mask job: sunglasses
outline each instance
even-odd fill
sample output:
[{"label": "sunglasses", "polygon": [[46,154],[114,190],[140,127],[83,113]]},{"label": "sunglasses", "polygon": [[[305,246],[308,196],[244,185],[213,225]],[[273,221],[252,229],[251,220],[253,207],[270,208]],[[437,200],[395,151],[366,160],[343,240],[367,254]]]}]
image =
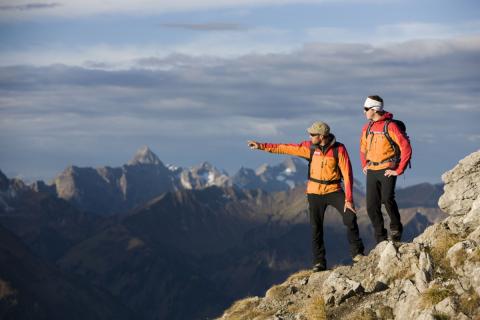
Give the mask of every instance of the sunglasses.
[{"label": "sunglasses", "polygon": [[320,134],[314,134],[310,133],[310,135],[311,137],[320,136]]},{"label": "sunglasses", "polygon": [[370,108],[364,107],[364,111],[367,112],[371,109],[373,108]]}]

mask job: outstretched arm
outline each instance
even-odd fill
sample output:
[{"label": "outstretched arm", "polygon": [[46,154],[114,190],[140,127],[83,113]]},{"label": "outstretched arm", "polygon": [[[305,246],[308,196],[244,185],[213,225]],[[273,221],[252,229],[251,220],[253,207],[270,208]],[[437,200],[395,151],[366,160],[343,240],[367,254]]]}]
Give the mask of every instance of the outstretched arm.
[{"label": "outstretched arm", "polygon": [[306,141],[298,144],[281,144],[265,143],[261,143],[254,141],[250,140],[246,142],[251,149],[255,149],[262,150],[267,152],[281,154],[285,154],[302,157],[302,158],[309,159],[310,155],[310,142]]}]

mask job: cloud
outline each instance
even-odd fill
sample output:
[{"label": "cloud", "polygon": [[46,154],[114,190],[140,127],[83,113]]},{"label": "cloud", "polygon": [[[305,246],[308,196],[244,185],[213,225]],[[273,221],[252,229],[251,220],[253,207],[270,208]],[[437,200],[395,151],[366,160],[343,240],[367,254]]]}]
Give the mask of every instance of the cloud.
[{"label": "cloud", "polygon": [[[194,0],[160,1],[141,0],[131,1],[127,0],[109,1],[85,0],[60,0],[55,3],[56,7],[51,7],[48,13],[49,17],[55,16],[63,18],[77,18],[83,16],[88,16],[106,14],[121,14],[146,15],[176,12],[187,12],[196,10],[231,9],[237,10],[237,12],[254,7],[269,6],[282,6],[290,4],[319,4],[323,3],[334,2],[333,0],[234,0],[204,0],[200,1]],[[33,12],[30,10],[17,10],[15,15],[0,15],[0,19],[35,19],[42,16],[43,12]],[[0,0],[0,5],[8,8],[13,7],[21,8],[26,7],[30,4],[27,0],[17,0],[14,6],[10,4],[11,0]],[[355,3],[374,3],[379,0],[343,0],[344,3],[352,2]]]},{"label": "cloud", "polygon": [[49,9],[59,7],[62,5],[59,3],[26,3],[24,4],[8,5],[4,5],[0,4],[0,11],[26,11],[44,9]]},{"label": "cloud", "polygon": [[[49,17],[58,17],[64,19],[103,15],[115,15],[119,14],[136,15],[146,15],[172,13],[196,11],[198,12],[202,11],[223,9],[234,10],[238,13],[252,8],[266,6],[280,6],[298,4],[312,4],[316,5],[324,3],[336,2],[332,0],[229,0],[187,0],[165,1],[137,0],[133,1],[129,0],[103,1],[91,0],[59,0],[53,4],[56,6],[47,6],[52,3],[32,3],[27,0],[15,0],[16,4],[12,5],[10,0],[0,0],[0,5],[6,9],[0,11],[0,20],[12,21],[13,20],[34,20]],[[364,2],[374,2],[379,0],[344,0],[344,2],[351,2],[355,3]],[[35,8],[47,8],[50,10],[31,10]]]},{"label": "cloud", "polygon": [[[377,28],[376,33],[376,37],[383,39],[383,41],[404,41],[410,39],[417,38],[419,34],[426,39],[442,39],[468,35],[477,34],[480,26],[480,21],[477,20],[473,21],[464,21],[455,25],[448,25],[437,23],[413,22],[408,22],[393,24],[382,25]],[[395,35],[393,39],[391,35]]]},{"label": "cloud", "polygon": [[420,40],[445,39],[449,39],[469,36],[476,36],[480,27],[480,20],[472,20],[470,21],[464,21],[453,24],[435,23],[428,23],[419,21],[415,21],[386,24],[379,24],[367,32],[362,29],[355,29],[343,27],[324,27],[308,28],[306,31],[306,38],[308,42],[326,42],[337,43],[341,41],[345,43],[367,43],[381,45],[391,44],[408,41],[416,39]]},{"label": "cloud", "polygon": [[233,23],[210,22],[210,23],[195,24],[177,23],[164,23],[160,26],[167,28],[180,29],[198,31],[239,31],[246,30],[246,27],[242,25]]},{"label": "cloud", "polygon": [[96,44],[89,46],[65,46],[55,45],[41,46],[29,45],[19,50],[15,48],[4,48],[1,53],[0,66],[17,65],[23,65],[27,64],[41,66],[56,64],[62,64],[82,66],[86,64],[91,67],[103,65],[110,66],[114,69],[127,69],[132,67],[131,62],[135,60],[163,59],[171,55],[181,55],[187,59],[194,57],[234,58],[253,53],[263,54],[287,52],[301,47],[301,39],[291,40],[292,36],[288,30],[267,28],[253,28],[238,32],[199,32],[196,37],[188,41],[170,44],[161,42],[156,43],[111,45],[107,44]]},{"label": "cloud", "polygon": [[[375,49],[377,57],[383,55],[381,50],[387,50],[386,55],[390,59],[394,56],[401,60],[415,60],[419,61],[451,52],[454,46],[475,51],[479,46],[478,35],[473,32],[480,29],[480,21],[472,21],[453,25],[440,25],[416,23],[378,26],[371,32],[360,31],[344,28],[317,28],[299,32],[287,28],[249,27],[240,24],[215,22],[199,24],[170,23],[161,25],[165,28],[200,31],[189,33],[186,39],[179,38],[174,41],[164,41],[141,43],[124,43],[116,45],[108,42],[78,45],[63,45],[57,41],[40,44],[33,42],[18,47],[6,44],[1,50],[0,58],[0,66],[31,64],[37,66],[56,64],[74,65],[102,69],[128,69],[133,67],[132,61],[143,61],[142,69],[149,65],[153,68],[169,67],[163,60],[173,55],[182,56],[185,61],[191,58],[206,60],[239,58],[246,55],[260,54],[290,54],[303,48],[320,55],[320,59],[344,59],[347,64],[351,61],[353,48],[361,50],[365,55]],[[384,30],[400,30],[405,27],[409,32],[387,32]],[[411,50],[407,43],[420,50]],[[438,31],[421,33],[425,29]],[[418,30],[413,26],[423,26]],[[332,54],[339,51],[338,55]]]},{"label": "cloud", "polygon": [[[59,65],[37,67],[25,65],[0,68],[0,150],[9,150],[0,154],[0,168],[10,172],[17,164],[10,154],[15,154],[17,158],[30,157],[30,153],[51,155],[62,149],[63,162],[76,163],[76,158],[96,155],[105,160],[108,156],[104,150],[117,150],[114,157],[120,157],[120,150],[131,150],[125,162],[140,145],[147,144],[160,151],[162,160],[179,165],[188,165],[208,160],[220,167],[231,169],[242,165],[255,167],[255,161],[265,161],[266,155],[246,154],[245,140],[250,139],[277,142],[297,142],[306,138],[305,128],[315,120],[328,121],[339,140],[346,144],[356,164],[359,131],[365,121],[361,108],[365,95],[378,92],[385,100],[387,109],[406,122],[414,147],[414,168],[424,176],[439,176],[458,156],[478,147],[479,88],[480,37],[467,37],[458,39],[414,41],[382,46],[362,44],[311,44],[287,53],[278,54],[250,54],[233,58],[177,54],[161,57],[132,55],[127,67],[115,68],[116,63],[108,60],[90,61],[94,67]],[[47,158],[38,161],[38,168],[49,163]]]}]

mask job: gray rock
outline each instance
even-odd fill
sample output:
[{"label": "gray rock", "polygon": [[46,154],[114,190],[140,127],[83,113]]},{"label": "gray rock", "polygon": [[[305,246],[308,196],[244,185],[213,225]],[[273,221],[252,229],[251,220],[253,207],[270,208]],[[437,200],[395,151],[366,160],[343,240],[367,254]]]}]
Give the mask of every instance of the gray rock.
[{"label": "gray rock", "polygon": [[479,297],[480,295],[480,264],[477,263],[474,267],[469,268],[472,273],[471,274],[471,284],[473,288],[476,292]]},{"label": "gray rock", "polygon": [[419,261],[417,269],[415,273],[415,284],[420,293],[426,290],[431,279],[433,270],[432,263],[430,255],[423,251],[419,255]]},{"label": "gray rock", "polygon": [[461,267],[465,262],[469,255],[471,255],[478,246],[476,242],[472,240],[468,239],[467,240],[459,242],[452,246],[447,252],[446,257],[450,260],[450,264],[452,268],[456,269]]},{"label": "gray rock", "polygon": [[470,318],[463,313],[461,312],[457,314],[452,320],[470,320]]},{"label": "gray rock", "polygon": [[457,166],[442,175],[442,179],[445,183],[444,188],[444,193],[439,200],[439,207],[445,212],[451,215],[465,215],[471,211],[473,202],[478,198],[480,191],[480,151],[477,151],[462,159]]},{"label": "gray rock", "polygon": [[434,310],[438,312],[449,316],[452,317],[456,315],[456,311],[457,307],[452,297],[447,297],[434,306]]},{"label": "gray rock", "polygon": [[480,224],[475,230],[468,235],[468,239],[470,239],[476,242],[476,243],[480,243]]},{"label": "gray rock", "polygon": [[320,288],[322,287],[324,282],[329,276],[331,272],[332,271],[325,271],[321,272],[316,272],[312,273],[308,279],[308,284],[311,286]]},{"label": "gray rock", "polygon": [[434,315],[432,311],[428,310],[427,311],[423,311],[420,315],[417,316],[416,320],[435,320],[437,319]]},{"label": "gray rock", "polygon": [[[413,284],[411,280],[402,280],[397,287],[398,295],[398,301],[393,301],[395,304],[394,311],[395,319],[403,320],[404,319],[414,319],[417,318],[413,315],[417,309],[417,305],[419,300],[419,292],[415,285]],[[394,300],[395,296],[392,297]]]},{"label": "gray rock", "polygon": [[395,269],[395,268],[400,262],[397,256],[397,250],[393,244],[393,242],[388,242],[384,249],[381,253],[380,255],[380,259],[378,263],[378,267],[382,272],[382,273],[386,275],[391,274]]},{"label": "gray rock", "polygon": [[364,292],[364,289],[361,284],[346,277],[336,272],[332,272],[323,284],[322,291],[326,304],[331,305],[338,305],[347,299],[357,294]]},{"label": "gray rock", "polygon": [[471,210],[467,213],[463,221],[464,224],[469,225],[475,225],[475,226],[480,224],[480,194],[475,201],[472,204]]}]

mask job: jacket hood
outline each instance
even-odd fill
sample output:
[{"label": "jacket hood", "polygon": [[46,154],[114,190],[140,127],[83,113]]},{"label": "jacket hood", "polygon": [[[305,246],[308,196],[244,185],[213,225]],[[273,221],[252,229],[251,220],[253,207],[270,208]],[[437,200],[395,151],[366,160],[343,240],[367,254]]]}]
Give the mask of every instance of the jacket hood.
[{"label": "jacket hood", "polygon": [[393,114],[389,112],[385,112],[385,114],[377,121],[381,121],[390,120],[393,118]]}]

